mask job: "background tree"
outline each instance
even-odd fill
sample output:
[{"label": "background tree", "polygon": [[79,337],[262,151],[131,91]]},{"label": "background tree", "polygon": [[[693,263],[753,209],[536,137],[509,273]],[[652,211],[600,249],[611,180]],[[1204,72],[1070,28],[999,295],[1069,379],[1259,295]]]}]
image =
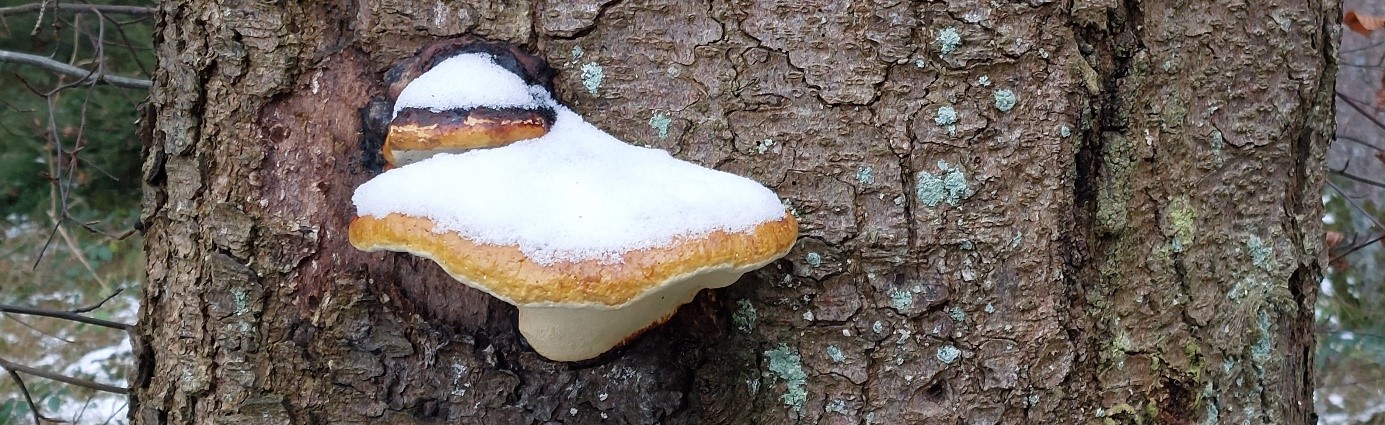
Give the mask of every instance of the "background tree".
[{"label": "background tree", "polygon": [[[137,423],[190,423],[216,419],[252,423],[476,422],[497,423],[912,423],[962,420],[968,423],[1175,422],[1312,422],[1313,307],[1319,275],[1322,160],[1329,136],[1338,13],[1336,3],[1271,1],[1248,5],[1197,5],[1136,1],[797,4],[592,2],[437,4],[405,0],[352,3],[221,3],[197,1],[162,4],[143,174],[149,281],[141,314],[131,414]],[[605,359],[583,364],[549,363],[525,348],[513,329],[513,308],[450,281],[433,264],[400,255],[359,253],[345,243],[351,190],[371,175],[362,144],[375,136],[360,118],[382,94],[383,70],[428,41],[465,32],[529,46],[560,69],[560,95],[595,123],[620,136],[775,186],[802,220],[802,238],[790,256],[727,289],[702,295],[664,326]]]}]

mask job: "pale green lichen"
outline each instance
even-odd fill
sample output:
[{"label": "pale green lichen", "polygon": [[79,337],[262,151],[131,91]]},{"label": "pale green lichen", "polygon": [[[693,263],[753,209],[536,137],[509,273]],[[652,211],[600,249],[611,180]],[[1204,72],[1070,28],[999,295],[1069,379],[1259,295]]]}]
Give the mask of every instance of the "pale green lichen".
[{"label": "pale green lichen", "polygon": [[1194,242],[1197,231],[1196,223],[1197,219],[1197,211],[1192,207],[1190,199],[1185,195],[1178,195],[1172,199],[1165,209],[1166,225],[1165,234],[1172,237],[1171,248],[1174,252],[1181,252]]},{"label": "pale green lichen", "polygon": [[834,345],[830,345],[826,348],[826,352],[831,360],[836,363],[840,363],[844,362],[845,358],[843,351],[838,347]]},{"label": "pale green lichen", "polygon": [[961,355],[961,351],[957,348],[951,345],[947,345],[937,349],[936,358],[946,364],[952,364],[958,360]]},{"label": "pale green lichen", "polygon": [[949,135],[955,135],[957,126],[956,125],[958,118],[958,112],[951,106],[943,106],[939,108],[935,117],[935,124],[946,129]]},{"label": "pale green lichen", "polygon": [[1272,324],[1268,313],[1264,309],[1258,310],[1257,321],[1257,327],[1260,335],[1257,341],[1251,348],[1252,359],[1261,364],[1269,360],[1273,352],[1273,336],[1271,332],[1271,328]]},{"label": "pale green lichen", "polygon": [[983,310],[987,313],[994,313],[996,310],[993,304],[989,303],[987,303],[984,308]]},{"label": "pale green lichen", "polygon": [[648,123],[650,127],[656,130],[659,138],[664,139],[668,138],[669,127],[672,122],[670,117],[662,113],[656,113],[649,119]]},{"label": "pale green lichen", "polygon": [[242,288],[232,288],[231,290],[234,306],[234,315],[242,315],[249,312],[249,298],[247,292]]},{"label": "pale green lichen", "polygon": [[807,377],[802,364],[800,355],[785,344],[780,344],[777,348],[767,351],[763,354],[768,362],[768,369],[787,384],[785,392],[780,399],[794,411],[801,411],[807,399]]},{"label": "pale green lichen", "polygon": [[939,161],[937,165],[940,171],[937,175],[927,172],[920,172],[916,186],[916,196],[920,202],[930,207],[935,207],[943,201],[955,207],[962,200],[970,197],[972,192],[966,181],[963,173],[959,167],[955,167],[944,161]]},{"label": "pale green lichen", "polygon": [[1063,125],[1060,129],[1060,136],[1064,138],[1071,136],[1071,130],[1067,125]]},{"label": "pale green lichen", "polygon": [[895,288],[890,288],[889,295],[891,299],[891,306],[898,310],[904,310],[912,306],[914,301],[912,293],[908,291]]},{"label": "pale green lichen", "polygon": [[862,166],[858,168],[856,176],[858,181],[859,182],[864,185],[869,185],[875,183],[875,177],[874,172],[872,168],[868,166]]},{"label": "pale green lichen", "polygon": [[941,106],[938,110],[935,117],[935,124],[945,127],[955,125],[958,120],[958,115],[956,110],[951,106]]},{"label": "pale green lichen", "polygon": [[1224,146],[1224,138],[1223,133],[1218,130],[1213,130],[1210,136],[1210,144],[1212,149],[1217,150],[1221,150]]},{"label": "pale green lichen", "polygon": [[749,332],[753,330],[755,326],[757,318],[757,311],[749,299],[742,299],[738,301],[739,309],[733,313],[732,319],[735,325],[738,329],[744,332]]},{"label": "pale green lichen", "polygon": [[1008,112],[1016,106],[1018,99],[1016,95],[1009,89],[994,90],[994,104],[996,108],[1003,112]]},{"label": "pale green lichen", "polygon": [[815,252],[810,252],[805,255],[805,260],[808,265],[815,268],[820,266],[822,261],[821,255]]},{"label": "pale green lichen", "polygon": [[1118,352],[1123,353],[1130,352],[1133,347],[1133,342],[1128,334],[1122,330],[1117,330],[1111,342],[1112,349]]},{"label": "pale green lichen", "polygon": [[874,321],[871,327],[872,331],[877,334],[883,333],[884,331],[883,323],[880,321]]},{"label": "pale green lichen", "polygon": [[767,138],[761,141],[757,142],[755,147],[757,154],[764,154],[770,150],[774,146],[775,142],[771,139]]},{"label": "pale green lichen", "polygon": [[844,401],[838,399],[834,399],[828,403],[825,407],[825,412],[837,413],[843,415],[849,416],[850,414]]},{"label": "pale green lichen", "polygon": [[594,62],[585,63],[581,68],[581,73],[580,77],[585,88],[592,94],[596,94],[605,77],[603,68],[598,64]]},{"label": "pale green lichen", "polygon": [[1097,218],[1101,228],[1105,232],[1114,233],[1122,231],[1129,225],[1128,203],[1132,196],[1132,192],[1130,179],[1133,167],[1137,160],[1134,148],[1130,140],[1119,133],[1109,133],[1102,147],[1102,164],[1108,174],[1098,186],[1098,205]]},{"label": "pale green lichen", "polygon": [[571,53],[571,59],[574,60],[580,59],[584,54],[584,50],[579,46],[573,46]]},{"label": "pale green lichen", "polygon": [[1269,270],[1271,265],[1270,258],[1272,253],[1272,249],[1266,245],[1262,239],[1255,235],[1250,235],[1247,241],[1247,246],[1253,262],[1256,266],[1264,270]]},{"label": "pale green lichen", "polygon": [[1212,383],[1208,382],[1203,389],[1201,395],[1206,407],[1206,413],[1202,425],[1219,425],[1220,421],[1217,393],[1213,387]]},{"label": "pale green lichen", "polygon": [[991,82],[988,76],[983,75],[978,78],[976,84],[977,86],[986,87],[990,86]]},{"label": "pale green lichen", "polygon": [[956,322],[964,322],[966,318],[966,313],[959,307],[953,306],[948,311],[948,315]]},{"label": "pale green lichen", "polygon": [[951,26],[940,31],[935,39],[942,54],[949,54],[955,51],[962,43],[962,39],[958,31]]}]

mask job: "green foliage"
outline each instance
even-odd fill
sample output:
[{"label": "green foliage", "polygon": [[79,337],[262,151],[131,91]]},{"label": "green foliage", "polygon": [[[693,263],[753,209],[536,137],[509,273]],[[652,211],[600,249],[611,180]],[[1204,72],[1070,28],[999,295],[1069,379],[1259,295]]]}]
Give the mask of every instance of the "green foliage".
[{"label": "green foliage", "polygon": [[[126,292],[88,315],[126,323],[132,323],[143,274],[142,239],[131,232],[139,215],[140,142],[136,136],[138,109],[148,96],[144,90],[72,84],[82,79],[32,65],[0,62],[0,283],[0,303],[63,310],[95,304],[120,287]],[[153,17],[146,15],[76,13],[51,9],[55,2],[47,2],[49,10],[0,14],[0,50],[36,55],[89,70],[100,69],[112,75],[147,79],[155,63],[152,47]],[[83,378],[124,385],[119,380],[132,366],[124,332],[72,322],[26,316],[0,315],[0,355],[12,361]],[[46,415],[75,416],[95,397],[121,397],[26,375],[23,380],[39,411]],[[0,373],[0,424],[31,422],[31,409],[8,374]],[[153,1],[97,1],[92,4],[152,6]],[[29,5],[30,0],[0,0],[0,8]],[[79,423],[93,422],[89,410]],[[123,413],[108,423],[123,423]],[[97,350],[103,355],[82,359]]]},{"label": "green foliage", "polygon": [[[67,210],[82,221],[96,219],[108,212],[138,208],[139,198],[133,188],[139,184],[140,144],[135,135],[137,110],[147,96],[143,90],[98,86],[89,89],[79,86],[61,90],[55,88],[80,80],[31,65],[0,63],[0,118],[0,221],[13,224],[17,217],[41,218],[55,205],[50,177],[57,176],[63,183],[60,191],[71,191],[66,198]],[[97,36],[105,37],[99,57],[107,73],[146,79],[154,63],[152,48],[152,16],[136,21],[128,16],[112,15],[103,20],[96,15],[55,12],[46,10],[40,23],[38,13],[20,13],[0,16],[0,49],[39,55],[93,70],[98,65]],[[0,7],[23,5],[28,1],[0,0]],[[131,4],[136,2],[114,2],[110,4]]]}]

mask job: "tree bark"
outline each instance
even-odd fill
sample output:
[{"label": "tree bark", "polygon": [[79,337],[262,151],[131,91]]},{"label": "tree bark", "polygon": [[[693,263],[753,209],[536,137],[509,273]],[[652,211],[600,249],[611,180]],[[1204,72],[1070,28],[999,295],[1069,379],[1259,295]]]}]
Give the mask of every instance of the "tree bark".
[{"label": "tree bark", "polygon": [[[1312,423],[1313,308],[1320,271],[1322,159],[1332,128],[1338,6],[1333,0],[1210,4],[1135,0],[1054,2],[779,2],[752,0],[724,3],[608,1],[436,3],[410,0],[337,3],[190,1],[160,5],[159,54],[143,169],[149,276],[136,342],[140,373],[131,382],[134,423],[763,423]],[[514,329],[514,308],[446,278],[435,264],[400,254],[357,252],[345,241],[353,188],[371,177],[369,145],[379,137],[369,119],[384,97],[383,71],[429,41],[469,33],[526,46],[559,69],[558,94],[589,120],[625,140],[670,150],[675,156],[753,178],[777,190],[800,219],[802,236],[789,256],[724,289],[703,293],[665,325],[599,360],[575,364],[548,362],[527,349]]]}]

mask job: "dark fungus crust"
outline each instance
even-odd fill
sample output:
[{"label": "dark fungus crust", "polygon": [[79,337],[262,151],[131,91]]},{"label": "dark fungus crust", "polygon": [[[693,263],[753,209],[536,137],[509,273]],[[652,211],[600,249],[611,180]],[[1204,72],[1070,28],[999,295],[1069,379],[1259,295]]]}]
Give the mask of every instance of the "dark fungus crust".
[{"label": "dark fungus crust", "polygon": [[547,132],[556,118],[553,110],[548,108],[532,109],[476,107],[437,111],[415,108],[406,108],[400,111],[390,124],[383,150],[384,159],[392,166],[400,165],[396,157],[400,151],[450,151],[501,146],[518,141],[540,137]]},{"label": "dark fungus crust", "polygon": [[414,56],[399,63],[387,72],[386,77],[389,99],[394,100],[409,83],[445,59],[468,53],[486,53],[492,55],[496,63],[505,69],[519,76],[529,85],[540,85],[553,94],[552,80],[556,73],[543,58],[528,53],[513,44],[492,41],[474,36],[468,35],[462,37],[435,41],[421,48]]}]

